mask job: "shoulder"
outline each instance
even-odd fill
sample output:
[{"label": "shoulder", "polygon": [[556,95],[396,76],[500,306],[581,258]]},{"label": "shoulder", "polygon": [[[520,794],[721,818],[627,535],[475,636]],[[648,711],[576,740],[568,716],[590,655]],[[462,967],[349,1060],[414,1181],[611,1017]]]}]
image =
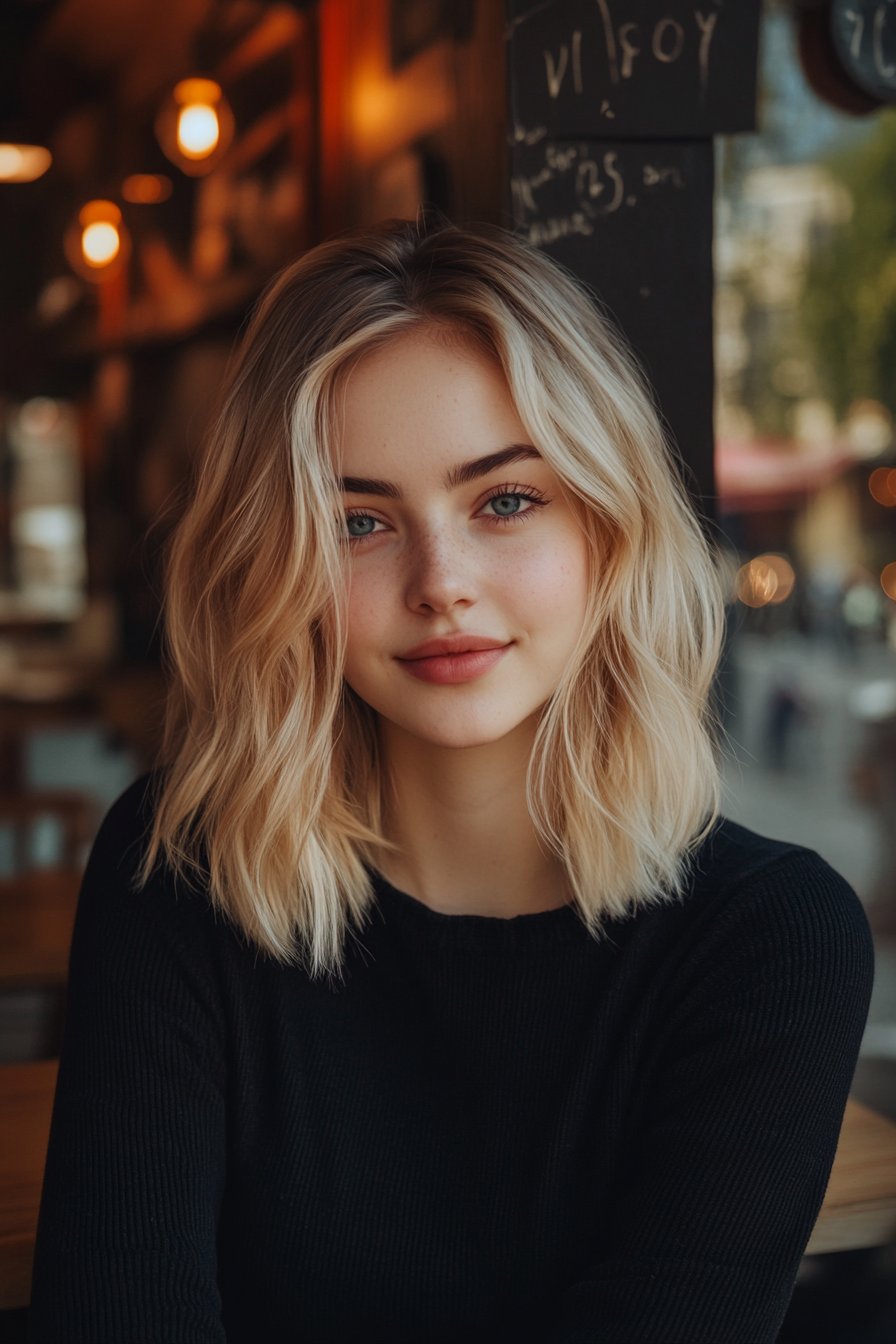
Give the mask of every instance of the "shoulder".
[{"label": "shoulder", "polygon": [[104,818],[94,842],[90,862],[94,866],[98,863],[106,867],[127,871],[136,871],[142,859],[152,826],[155,799],[159,784],[159,776],[153,773],[145,775],[137,780],[114,802]]},{"label": "shoulder", "polygon": [[739,1035],[748,1027],[757,1050],[782,1033],[809,1040],[849,1039],[856,1051],[866,1016],[873,977],[873,948],[864,909],[849,884],[812,850],[761,836],[722,819],[692,857],[690,881],[679,900],[665,902],[636,917],[626,939],[620,927],[620,976],[627,968],[641,995],[653,1005],[661,1031],[671,1038],[691,1040],[687,1032],[696,1031],[701,1041]]},{"label": "shoulder", "polygon": [[108,931],[117,926],[132,937],[145,936],[150,925],[159,930],[164,926],[176,937],[184,937],[190,929],[197,938],[205,924],[215,925],[206,885],[201,878],[180,879],[163,863],[158,864],[146,882],[141,878],[141,869],[153,824],[155,801],[160,783],[159,774],[149,774],[139,779],[119,797],[106,814],[95,840],[85,872],[78,912],[78,924],[83,932],[86,925],[101,926]]},{"label": "shoulder", "polygon": [[712,900],[718,905],[777,905],[791,916],[800,910],[836,910],[865,926],[863,907],[849,884],[816,852],[800,845],[763,836],[722,817],[693,856],[692,889],[696,900]]},{"label": "shoulder", "polygon": [[858,987],[870,987],[873,971],[873,951],[869,927],[862,904],[848,883],[819,854],[802,846],[761,836],[729,820],[721,819],[694,855],[690,887],[679,910],[689,938],[699,943],[708,957],[763,968],[770,974],[795,974],[799,966],[804,977],[833,983],[846,980]]},{"label": "shoulder", "polygon": [[219,1039],[224,1020],[224,996],[237,991],[253,965],[253,955],[236,929],[215,910],[202,877],[181,880],[160,862],[145,882],[140,871],[152,825],[158,777],[150,775],[137,781],[111,807],[100,828],[83,879],[74,928],[70,962],[70,1019],[80,1021],[97,1012],[144,1012],[175,1024],[180,1033],[205,1032],[204,1040]]},{"label": "shoulder", "polygon": [[146,883],[139,876],[151,837],[157,803],[164,781],[164,773],[157,771],[140,777],[113,803],[103,820],[93,845],[86,873],[86,883],[100,873],[106,878],[137,888],[147,887],[155,892],[168,891],[173,896],[200,896],[204,904],[208,903],[208,886],[202,872],[193,872],[189,877],[174,874],[163,861],[159,860]]}]

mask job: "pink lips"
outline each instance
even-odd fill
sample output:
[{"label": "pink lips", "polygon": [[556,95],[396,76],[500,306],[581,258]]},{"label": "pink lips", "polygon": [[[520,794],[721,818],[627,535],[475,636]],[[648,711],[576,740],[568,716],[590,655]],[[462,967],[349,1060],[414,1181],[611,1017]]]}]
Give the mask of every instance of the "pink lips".
[{"label": "pink lips", "polygon": [[511,646],[511,642],[500,642],[490,637],[457,634],[426,641],[397,658],[412,676],[429,683],[446,685],[465,683],[485,675],[504,655]]}]

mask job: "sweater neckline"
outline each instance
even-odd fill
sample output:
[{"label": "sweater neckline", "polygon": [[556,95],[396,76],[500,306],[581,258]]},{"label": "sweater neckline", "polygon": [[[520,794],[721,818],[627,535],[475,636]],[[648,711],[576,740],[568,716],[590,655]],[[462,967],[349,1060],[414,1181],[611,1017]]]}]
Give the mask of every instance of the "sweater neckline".
[{"label": "sweater neckline", "polygon": [[451,914],[435,911],[418,899],[394,887],[384,878],[374,873],[372,877],[376,906],[383,921],[412,937],[449,949],[488,953],[518,952],[552,947],[588,938],[587,930],[574,906],[569,905],[546,911],[507,918],[470,914]]}]

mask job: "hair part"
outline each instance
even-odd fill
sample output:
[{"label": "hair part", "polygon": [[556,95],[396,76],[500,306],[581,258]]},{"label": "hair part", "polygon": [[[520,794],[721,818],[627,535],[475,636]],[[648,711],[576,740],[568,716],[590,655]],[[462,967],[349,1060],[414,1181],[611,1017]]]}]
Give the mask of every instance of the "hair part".
[{"label": "hair part", "polygon": [[361,926],[372,899],[370,870],[389,843],[383,833],[384,786],[374,713],[342,680],[346,551],[333,447],[346,378],[357,362],[374,349],[424,324],[471,342],[500,363],[520,419],[575,504],[589,540],[593,569],[589,612],[576,654],[543,711],[529,768],[528,805],[541,840],[564,864],[578,910],[595,935],[607,921],[683,891],[689,855],[717,814],[720,778],[708,702],[721,642],[721,588],[715,564],[674,464],[646,383],[625,346],[577,284],[548,257],[499,229],[427,224],[389,223],[320,245],[284,271],[264,294],[236,356],[222,408],[197,468],[194,495],[170,545],[165,608],[171,687],[153,827],[140,873],[145,882],[159,862],[206,885],[211,899],[249,939],[277,959],[303,962],[312,973],[338,970],[347,929]]}]

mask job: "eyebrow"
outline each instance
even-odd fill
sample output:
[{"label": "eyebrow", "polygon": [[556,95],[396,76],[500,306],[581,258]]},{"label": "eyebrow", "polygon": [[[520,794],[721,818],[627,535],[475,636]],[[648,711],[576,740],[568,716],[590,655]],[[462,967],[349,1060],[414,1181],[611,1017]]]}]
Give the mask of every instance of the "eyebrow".
[{"label": "eyebrow", "polygon": [[[476,480],[509,463],[526,460],[541,459],[541,455],[534,446],[527,444],[513,444],[492,454],[460,464],[449,471],[445,479],[446,488],[453,489]],[[398,500],[402,498],[400,489],[393,483],[381,479],[346,476],[339,479],[340,489],[345,493],[373,495]]]}]

